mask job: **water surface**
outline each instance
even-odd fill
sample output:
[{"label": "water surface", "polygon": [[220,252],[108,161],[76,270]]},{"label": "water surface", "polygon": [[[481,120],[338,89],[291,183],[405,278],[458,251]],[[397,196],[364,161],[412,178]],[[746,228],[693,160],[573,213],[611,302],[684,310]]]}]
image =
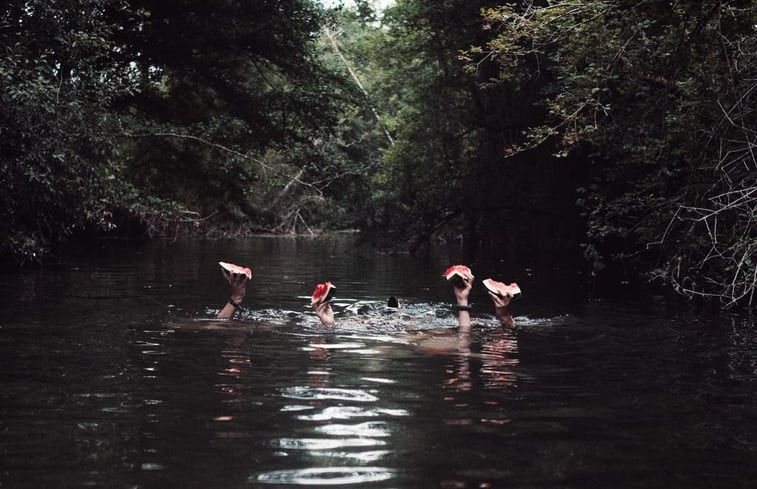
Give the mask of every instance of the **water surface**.
[{"label": "water surface", "polygon": [[[753,320],[736,316],[704,317],[654,301],[584,300],[579,290],[566,290],[576,273],[542,263],[517,263],[498,256],[484,257],[472,265],[479,281],[488,276],[521,283],[525,297],[512,307],[517,326],[505,330],[490,316],[489,303],[479,286],[474,294],[476,324],[470,334],[457,331],[454,318],[442,306],[453,298],[440,273],[460,256],[454,248],[437,249],[422,258],[382,256],[353,247],[349,239],[258,239],[152,244],[104,242],[73,259],[35,271],[0,274],[4,313],[0,322],[1,393],[0,398],[0,487],[236,488],[309,486],[486,488],[683,487],[757,488],[757,336]],[[334,330],[320,326],[306,305],[315,282],[327,280],[338,284],[337,310],[397,295],[407,307],[395,316],[343,314]],[[254,275],[241,320],[219,323],[210,319],[229,296],[216,262],[221,259],[252,266]]]}]

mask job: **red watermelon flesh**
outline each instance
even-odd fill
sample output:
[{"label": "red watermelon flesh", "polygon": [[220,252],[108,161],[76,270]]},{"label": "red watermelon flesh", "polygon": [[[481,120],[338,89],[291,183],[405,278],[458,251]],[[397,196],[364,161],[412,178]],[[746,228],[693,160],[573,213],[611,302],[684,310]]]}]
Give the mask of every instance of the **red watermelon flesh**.
[{"label": "red watermelon flesh", "polygon": [[453,265],[446,270],[444,275],[446,279],[452,283],[457,286],[463,286],[465,277],[470,277],[472,274],[470,268],[464,265]]},{"label": "red watermelon flesh", "polygon": [[230,263],[223,262],[219,262],[219,266],[220,265],[224,274],[227,278],[233,274],[241,274],[246,276],[249,281],[252,276],[251,268],[242,267],[238,265]]},{"label": "red watermelon flesh", "polygon": [[314,305],[332,300],[334,293],[335,286],[330,282],[326,282],[317,284],[312,296],[311,300],[311,304]]},{"label": "red watermelon flesh", "polygon": [[521,291],[517,283],[512,283],[508,285],[501,282],[497,282],[490,278],[488,278],[482,282],[486,289],[491,292],[500,297],[516,297],[521,295]]}]

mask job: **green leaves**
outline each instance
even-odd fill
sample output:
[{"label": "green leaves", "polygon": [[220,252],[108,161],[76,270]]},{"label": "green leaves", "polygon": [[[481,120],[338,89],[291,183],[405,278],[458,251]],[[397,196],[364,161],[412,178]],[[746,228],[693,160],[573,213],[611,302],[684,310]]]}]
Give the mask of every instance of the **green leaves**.
[{"label": "green leaves", "polygon": [[4,88],[0,91],[0,169],[7,187],[0,196],[0,207],[3,213],[0,225],[0,249],[13,252],[19,262],[39,260],[58,243],[86,225],[110,226],[106,210],[112,196],[112,186],[105,177],[114,156],[115,142],[105,134],[112,133],[116,120],[109,112],[109,102],[131,84],[129,79],[104,62],[112,53],[115,44],[108,40],[116,28],[108,23],[108,9],[123,9],[125,3],[90,0],[62,0],[57,2],[8,2],[0,12],[0,17],[6,28],[0,29],[0,44],[6,48],[6,55],[0,58],[0,82]]},{"label": "green leaves", "polygon": [[[120,207],[157,230],[161,214],[171,221],[170,206],[226,220],[255,221],[252,226],[278,226],[279,217],[311,192],[320,197],[320,188],[307,184],[312,175],[299,173],[319,155],[311,141],[328,138],[335,121],[341,81],[318,63],[315,41],[322,20],[320,8],[308,0],[237,2],[84,0],[20,1],[6,2],[0,10],[0,45],[4,50],[0,63],[0,170],[9,190],[1,195],[0,249],[18,253],[22,261],[33,255],[23,250],[39,247],[36,259],[78,230],[94,227],[112,229],[112,211]],[[273,210],[257,199],[268,192],[279,199]]]},{"label": "green leaves", "polygon": [[[480,73],[489,62],[499,67],[499,82],[518,87],[539,86],[536,103],[546,109],[543,117],[530,123],[504,152],[508,157],[544,147],[560,158],[570,155],[584,159],[596,182],[581,193],[579,202],[588,220],[586,256],[597,268],[612,264],[645,271],[668,269],[667,279],[685,294],[720,298],[733,304],[747,297],[725,284],[738,283],[751,292],[756,287],[745,282],[755,267],[738,257],[741,250],[755,239],[751,204],[736,205],[742,211],[738,216],[722,203],[706,203],[712,194],[747,191],[753,183],[741,176],[726,148],[752,146],[741,130],[754,125],[753,111],[741,102],[752,98],[750,81],[755,75],[754,50],[744,48],[754,45],[757,5],[754,1],[688,2],[578,1],[504,6],[482,12],[492,37],[479,47],[467,50],[464,59]],[[721,230],[724,222],[744,232],[739,236],[712,232],[714,226]],[[752,155],[741,160],[746,170],[756,172],[757,163]],[[697,216],[693,209],[709,208],[708,217]],[[701,284],[696,288],[684,286],[685,280]],[[482,79],[481,86],[491,86],[491,79]],[[738,270],[729,268],[732,263],[743,265]]]}]

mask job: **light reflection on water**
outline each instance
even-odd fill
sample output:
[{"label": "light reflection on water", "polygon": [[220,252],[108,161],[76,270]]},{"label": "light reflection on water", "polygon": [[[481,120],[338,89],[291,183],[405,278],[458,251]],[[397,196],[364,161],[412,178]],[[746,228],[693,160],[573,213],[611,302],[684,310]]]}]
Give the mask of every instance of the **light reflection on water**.
[{"label": "light reflection on water", "polygon": [[[397,409],[375,408],[367,409],[355,406],[334,406],[321,409],[317,413],[297,416],[299,420],[316,421],[347,420],[354,418],[367,418],[387,416],[411,416],[408,411],[401,409]],[[314,407],[292,406],[287,406],[283,409],[296,410],[312,409]]]},{"label": "light reflection on water", "polygon": [[[483,296],[474,297],[476,324],[470,334],[457,332],[452,315],[438,305],[451,295],[439,275],[451,258],[443,253],[426,259],[371,257],[333,243],[254,241],[247,243],[198,243],[185,249],[125,249],[76,264],[41,270],[21,280],[10,276],[2,291],[14,303],[0,330],[3,389],[0,398],[0,487],[209,487],[331,485],[378,487],[754,487],[757,483],[757,429],[754,414],[757,402],[757,334],[753,323],[736,317],[726,322],[667,311],[664,305],[593,302],[541,309],[550,299],[525,283],[526,297],[514,307],[517,327],[505,330],[492,319]],[[251,264],[256,273],[244,321],[213,322],[211,312],[226,300],[227,291],[215,266],[219,256]],[[326,277],[337,281],[344,296],[337,329],[322,328],[306,306],[311,284]],[[406,299],[403,314],[385,314],[380,301],[389,293]]]},{"label": "light reflection on water", "polygon": [[252,476],[250,480],[267,484],[319,485],[341,485],[377,482],[392,479],[394,471],[385,468],[375,467],[335,467],[331,468],[311,468],[291,470],[273,471]]},{"label": "light reflection on water", "polygon": [[282,389],[282,396],[286,398],[305,400],[309,399],[320,400],[336,400],[356,402],[374,402],[379,399],[375,396],[362,390],[352,389],[324,388],[313,388],[305,386],[295,386]]},{"label": "light reflection on water", "polygon": [[283,438],[272,440],[271,446],[275,448],[314,451],[330,450],[337,448],[352,447],[381,446],[387,444],[383,441],[366,438],[351,438],[344,437],[340,438],[323,439],[303,438]]}]

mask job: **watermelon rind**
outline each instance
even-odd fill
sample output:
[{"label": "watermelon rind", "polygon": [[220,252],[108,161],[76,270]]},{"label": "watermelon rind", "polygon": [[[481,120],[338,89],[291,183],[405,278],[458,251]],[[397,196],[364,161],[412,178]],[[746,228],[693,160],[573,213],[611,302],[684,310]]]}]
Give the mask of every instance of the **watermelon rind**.
[{"label": "watermelon rind", "polygon": [[311,304],[314,305],[319,304],[324,302],[328,302],[332,300],[335,293],[336,286],[335,286],[330,282],[326,282],[317,284],[315,289],[311,298]]},{"label": "watermelon rind", "polygon": [[219,262],[219,266],[220,264],[223,274],[228,277],[233,274],[241,274],[246,276],[249,281],[252,277],[252,273],[250,269],[245,267],[240,266],[232,263],[224,262]]},{"label": "watermelon rind", "polygon": [[519,286],[515,283],[507,285],[501,282],[494,281],[494,280],[489,278],[481,282],[486,288],[487,290],[500,297],[503,298],[506,294],[514,298],[520,297],[521,293]]},{"label": "watermelon rind", "polygon": [[465,274],[471,274],[470,268],[464,265],[451,265],[445,272],[444,277],[456,287],[463,287],[465,283]]}]

